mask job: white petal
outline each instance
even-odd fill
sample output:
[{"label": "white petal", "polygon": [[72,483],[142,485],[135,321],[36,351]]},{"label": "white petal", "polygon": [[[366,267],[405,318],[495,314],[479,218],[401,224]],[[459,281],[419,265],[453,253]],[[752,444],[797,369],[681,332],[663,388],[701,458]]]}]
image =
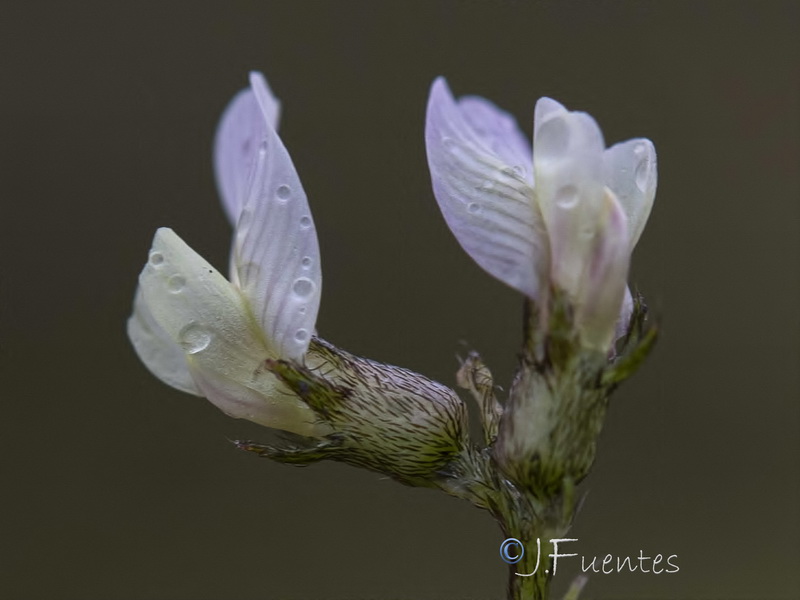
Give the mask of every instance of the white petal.
[{"label": "white petal", "polygon": [[277,129],[280,110],[280,103],[272,94],[263,76],[259,73],[250,73],[251,88],[240,91],[226,107],[217,129],[214,145],[214,168],[218,188],[225,211],[232,225],[236,224],[244,202],[245,189],[258,149],[258,145],[264,134],[265,120],[272,128]]},{"label": "white petal", "polygon": [[264,362],[270,355],[261,332],[240,293],[215,269],[187,245],[171,229],[163,228],[156,233],[148,262],[140,275],[140,287],[143,301],[151,310],[152,316],[172,342],[180,346],[196,386],[207,398],[230,416],[247,419],[272,427],[309,435],[315,431],[313,412],[283,386],[265,369]]},{"label": "white petal", "polygon": [[153,317],[173,342],[179,344],[186,355],[196,363],[221,372],[235,380],[246,380],[265,358],[270,356],[262,334],[253,320],[241,295],[223,276],[168,228],[160,228],[155,235],[149,259],[139,278],[143,300],[150,309]]},{"label": "white petal", "polygon": [[298,360],[305,354],[316,323],[322,285],[319,248],[314,224],[305,193],[287,150],[272,127],[267,125],[259,145],[255,164],[248,182],[245,202],[237,224],[233,259],[238,277],[238,283],[267,339],[270,348],[280,357]]},{"label": "white petal", "polygon": [[569,111],[564,106],[555,100],[548,97],[541,97],[536,104],[534,114],[534,137],[535,139],[539,127],[547,120],[559,114],[565,114]]},{"label": "white petal", "polygon": [[627,216],[630,239],[630,250],[632,251],[640,237],[651,211],[656,191],[657,175],[656,153],[652,141],[645,139],[634,139],[614,145],[604,152],[605,177],[606,184],[617,196]]},{"label": "white petal", "polygon": [[[435,195],[446,222],[465,251],[485,270],[508,285],[533,298],[538,297],[548,261],[547,242],[538,210],[533,204],[530,174],[512,164],[491,148],[491,139],[498,138],[478,135],[454,100],[443,78],[439,78],[433,83],[428,104],[425,133],[428,161]],[[473,107],[466,111],[474,123],[476,112]],[[510,154],[519,153],[519,149],[509,148]]]},{"label": "white petal", "polygon": [[627,288],[627,277],[630,258],[626,218],[624,211],[612,192],[606,188],[597,236],[594,242],[591,254],[581,281],[581,286],[576,298],[576,321],[581,331],[581,340],[585,346],[607,352],[612,345],[623,304],[624,295]]},{"label": "white petal", "polygon": [[139,357],[152,374],[165,383],[179,390],[196,395],[201,395],[189,372],[183,349],[158,325],[143,297],[141,290],[137,289],[134,302],[133,312],[127,323],[127,329],[128,335]]},{"label": "white petal", "polygon": [[560,288],[572,294],[576,293],[583,272],[591,256],[600,216],[604,206],[603,152],[604,144],[602,135],[595,121],[587,113],[567,112],[561,105],[549,99],[542,99],[537,104],[535,118],[533,155],[536,199],[540,207],[550,240],[552,256],[552,278]]}]

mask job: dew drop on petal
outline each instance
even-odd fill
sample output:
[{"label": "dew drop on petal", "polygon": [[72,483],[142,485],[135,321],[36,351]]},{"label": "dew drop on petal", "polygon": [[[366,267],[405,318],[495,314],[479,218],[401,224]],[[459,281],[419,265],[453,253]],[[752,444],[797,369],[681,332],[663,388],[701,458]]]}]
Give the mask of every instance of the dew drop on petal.
[{"label": "dew drop on petal", "polygon": [[310,268],[312,266],[313,262],[312,258],[307,256],[301,260],[301,266],[306,269]]},{"label": "dew drop on petal", "polygon": [[276,191],[276,197],[279,201],[286,202],[290,198],[291,194],[291,188],[287,185],[283,184],[278,187]]},{"label": "dew drop on petal", "polygon": [[481,211],[481,207],[478,203],[472,202],[473,203],[469,203],[467,207],[468,211],[472,214],[476,214],[480,212]]},{"label": "dew drop on petal", "polygon": [[578,204],[579,198],[579,193],[577,188],[572,185],[567,185],[557,189],[555,196],[555,204],[562,209],[568,210],[573,208]]},{"label": "dew drop on petal", "polygon": [[308,340],[308,331],[302,328],[297,330],[294,337],[297,342],[303,343]]},{"label": "dew drop on petal", "polygon": [[306,314],[307,310],[306,306],[302,306],[298,308],[298,313],[302,315]]},{"label": "dew drop on petal", "polygon": [[195,354],[200,352],[207,348],[211,340],[211,335],[200,325],[196,323],[190,323],[179,332],[179,342],[182,348],[189,354]]},{"label": "dew drop on petal", "polygon": [[648,178],[649,172],[649,161],[646,159],[642,159],[638,164],[635,171],[635,183],[641,192],[645,192],[647,187]]},{"label": "dew drop on petal", "polygon": [[310,227],[312,222],[310,217],[306,216],[302,216],[300,220],[300,224],[302,228],[306,229]]},{"label": "dew drop on petal", "polygon": [[164,262],[164,257],[161,253],[157,252],[152,252],[149,257],[149,262],[152,266],[156,267],[161,266]]},{"label": "dew drop on petal", "polygon": [[167,282],[167,287],[170,292],[176,294],[181,292],[184,288],[186,284],[186,279],[182,276],[177,274],[170,277]]},{"label": "dew drop on petal", "polygon": [[596,229],[590,225],[588,225],[581,228],[579,232],[580,238],[586,241],[588,241],[594,238],[596,234]]},{"label": "dew drop on petal", "polygon": [[299,297],[304,298],[308,297],[314,292],[315,286],[314,282],[307,278],[302,277],[295,280],[292,287],[293,292]]}]

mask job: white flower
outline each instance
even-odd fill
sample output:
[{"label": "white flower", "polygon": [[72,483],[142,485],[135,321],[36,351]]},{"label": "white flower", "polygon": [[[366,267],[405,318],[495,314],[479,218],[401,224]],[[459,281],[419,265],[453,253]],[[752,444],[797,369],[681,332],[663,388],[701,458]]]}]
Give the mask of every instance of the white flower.
[{"label": "white flower", "polygon": [[614,340],[619,319],[625,327],[631,304],[626,282],[631,253],[642,232],[653,203],[656,186],[656,155],[651,141],[637,138],[606,149],[601,131],[594,120],[585,113],[571,112],[555,101],[544,97],[535,104],[533,150],[512,117],[481,97],[465,97],[455,101],[442,77],[432,85],[428,106],[425,136],[434,192],[447,223],[466,252],[487,272],[536,301],[541,310],[546,310],[550,285],[568,295],[575,309],[575,318],[584,346],[607,352]]},{"label": "white flower", "polygon": [[286,149],[276,133],[279,105],[260,73],[250,75],[251,87],[239,93],[226,108],[216,136],[214,158],[217,181],[227,215],[235,227],[229,281],[169,229],[159,228],[141,275],[127,332],[142,362],[162,381],[181,390],[203,396],[231,416],[245,418],[267,426],[309,436],[323,435],[329,428],[318,424],[315,413],[263,366],[266,358],[283,358],[302,363],[314,330],[321,292],[320,256],[315,228],[303,188]]}]

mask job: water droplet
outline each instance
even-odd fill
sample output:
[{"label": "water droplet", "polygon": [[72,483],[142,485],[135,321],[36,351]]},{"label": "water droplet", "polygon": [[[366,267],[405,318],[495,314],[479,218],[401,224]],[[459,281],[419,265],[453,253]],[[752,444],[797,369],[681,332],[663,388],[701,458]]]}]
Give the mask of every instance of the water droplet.
[{"label": "water droplet", "polygon": [[291,190],[289,186],[284,184],[279,186],[276,191],[276,196],[279,201],[285,202],[290,198],[291,194]]},{"label": "water droplet", "polygon": [[584,240],[588,241],[594,238],[596,234],[596,229],[590,225],[587,225],[580,229],[579,236]]},{"label": "water droplet", "polygon": [[304,306],[302,306],[298,308],[298,313],[302,315],[305,315],[307,311],[307,308]]},{"label": "water droplet", "polygon": [[481,210],[481,206],[477,203],[473,202],[468,205],[467,208],[470,213],[475,214],[479,213]]},{"label": "water droplet", "polygon": [[162,254],[158,252],[152,252],[149,257],[149,261],[151,265],[156,267],[161,266],[164,262],[164,258]]},{"label": "water droplet", "polygon": [[168,279],[167,284],[168,290],[172,293],[176,294],[181,292],[184,288],[186,284],[186,279],[182,276],[177,274],[172,276]]},{"label": "water droplet", "polygon": [[569,145],[569,128],[562,117],[557,116],[546,121],[539,128],[535,137],[535,142],[537,158],[547,160],[560,159],[567,152]]},{"label": "water droplet", "polygon": [[196,354],[207,348],[211,340],[211,335],[200,325],[196,323],[191,323],[182,329],[179,333],[180,344],[185,351],[190,354]]},{"label": "water droplet", "polygon": [[302,343],[308,340],[308,331],[305,329],[299,329],[295,334],[295,340],[298,342]]},{"label": "water droplet", "polygon": [[295,294],[301,298],[305,298],[309,296],[314,292],[315,288],[314,282],[307,278],[302,277],[295,280],[292,289]]},{"label": "water droplet", "polygon": [[484,181],[480,189],[487,191],[494,189],[494,182],[490,180],[485,180],[487,181]]},{"label": "water droplet", "polygon": [[638,164],[635,171],[635,182],[640,191],[645,192],[647,188],[648,178],[649,180],[649,161],[646,159],[642,159]]},{"label": "water droplet", "polygon": [[634,154],[638,157],[640,157],[645,153],[646,149],[644,144],[638,144],[634,149]]},{"label": "water droplet", "polygon": [[311,267],[313,263],[313,261],[311,257],[305,256],[301,261],[301,265],[302,267],[307,269]]},{"label": "water droplet", "polygon": [[578,204],[579,198],[579,193],[577,187],[570,185],[566,185],[556,191],[555,198],[555,202],[558,207],[567,210],[574,208]]},{"label": "water droplet", "polygon": [[310,227],[312,222],[310,217],[308,216],[302,216],[300,220],[300,224],[302,228],[306,229]]}]

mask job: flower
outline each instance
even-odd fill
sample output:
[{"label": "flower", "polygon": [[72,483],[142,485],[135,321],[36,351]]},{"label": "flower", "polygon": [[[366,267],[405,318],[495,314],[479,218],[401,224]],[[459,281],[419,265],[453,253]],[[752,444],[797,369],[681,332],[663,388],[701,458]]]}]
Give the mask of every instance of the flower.
[{"label": "flower", "polygon": [[218,127],[214,151],[215,174],[225,210],[235,228],[229,282],[170,229],[158,229],[140,280],[127,330],[137,354],[154,375],[175,388],[207,398],[228,415],[299,435],[273,446],[240,441],[239,447],[290,464],[305,464],[327,458],[378,471],[410,485],[429,485],[468,444],[467,412],[463,403],[451,389],[412,371],[351,355],[314,335],[321,290],[320,254],[314,225],[303,189],[288,153],[275,131],[280,106],[260,74],[252,73],[250,88],[239,93],[229,104]]},{"label": "flower", "polygon": [[302,360],[309,346],[318,311],[321,288],[320,254],[314,225],[305,194],[288,153],[276,132],[279,106],[260,73],[250,75],[251,87],[239,93],[226,108],[217,132],[214,155],[216,177],[226,213],[235,227],[229,282],[169,228],[158,229],[136,292],[133,313],[128,322],[128,334],[139,356],[152,373],[170,386],[205,397],[229,415],[307,436],[318,436],[327,431],[310,408],[263,366],[267,358]]},{"label": "flower", "polygon": [[550,98],[540,98],[535,107],[533,149],[511,116],[483,98],[468,96],[455,101],[443,77],[433,83],[428,104],[425,138],[434,193],[446,221],[464,250],[487,272],[534,300],[541,311],[546,311],[551,288],[566,294],[574,309],[574,317],[583,347],[608,352],[620,329],[625,330],[632,305],[626,283],[630,257],[650,213],[656,190],[656,157],[653,144],[647,139],[634,139],[606,148],[600,128],[588,113],[572,112]]}]

